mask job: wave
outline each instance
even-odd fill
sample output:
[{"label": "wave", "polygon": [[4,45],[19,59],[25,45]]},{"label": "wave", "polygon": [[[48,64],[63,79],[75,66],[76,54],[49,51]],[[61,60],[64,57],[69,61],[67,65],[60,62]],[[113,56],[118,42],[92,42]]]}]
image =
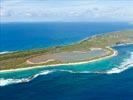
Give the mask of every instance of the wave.
[{"label": "wave", "polygon": [[115,68],[113,68],[105,73],[109,74],[120,73],[132,67],[133,67],[133,63],[125,65],[123,65],[119,67]]},{"label": "wave", "polygon": [[41,71],[41,72],[32,76],[27,78],[15,79],[7,79],[1,78],[0,81],[0,86],[4,86],[12,84],[24,83],[28,82],[41,75],[47,75],[54,72],[66,72],[76,74],[76,73],[79,74],[77,73],[86,74],[111,74],[120,73],[130,68],[131,67],[133,67],[133,52],[131,52],[131,56],[127,59],[124,60],[120,65],[120,66],[113,68],[109,70],[103,71],[78,71],[72,70],[58,69],[54,69]]},{"label": "wave", "polygon": [[0,81],[0,85],[1,87],[4,86],[12,84],[25,83],[30,81],[36,78],[41,75],[47,75],[53,72],[66,72],[74,74],[110,74],[119,73],[129,68],[129,66],[133,65],[132,63],[131,65],[129,64],[127,65],[123,65],[123,67],[113,68],[111,70],[105,71],[81,71],[67,70],[46,70],[32,76],[27,78],[15,79],[7,79],[1,78]]},{"label": "wave", "polygon": [[75,73],[87,74],[91,73],[89,74],[93,73],[96,74],[100,74],[101,72],[101,74],[105,72],[103,71],[80,71],[68,70],[58,70],[61,72],[67,72],[77,74]]},{"label": "wave", "polygon": [[107,71],[106,73],[109,74],[120,73],[132,67],[133,67],[133,52],[131,52],[131,56],[127,59],[124,60],[120,65],[120,66],[113,68],[112,69]]},{"label": "wave", "polygon": [[23,83],[24,83],[28,82],[41,75],[46,75],[53,72],[52,70],[47,70],[43,71],[38,74],[36,74],[32,76],[27,78],[15,79],[8,79],[0,78],[0,85],[1,87],[4,86],[12,84]]},{"label": "wave", "polygon": [[[49,74],[53,72],[63,72],[76,73],[93,73],[90,71],[80,71],[66,70],[46,70],[44,71],[43,71],[39,73],[27,78],[15,79],[8,79],[0,78],[0,85],[1,87],[4,86],[12,84],[25,83],[30,81],[41,75],[45,75]],[[95,73],[100,73],[98,72],[92,72]]]},{"label": "wave", "polygon": [[12,53],[14,51],[2,51],[4,52],[0,52],[0,54]]},{"label": "wave", "polygon": [[41,75],[47,75],[53,72],[66,72],[75,74],[78,73],[85,73],[83,74],[87,73],[85,74],[90,73],[101,73],[99,72],[84,71],[80,71],[68,70],[58,70],[54,69],[52,70],[48,70],[42,71],[39,73],[27,78],[15,79],[8,79],[0,78],[0,85],[1,87],[4,86],[13,84],[24,83],[28,82],[36,78]]},{"label": "wave", "polygon": [[60,71],[65,71],[71,73],[88,73],[101,74],[117,74],[122,72],[132,67],[133,67],[133,52],[131,52],[131,56],[129,58],[124,60],[120,65],[121,66],[115,67],[113,68],[108,70],[102,71],[80,71],[66,70],[62,70]]},{"label": "wave", "polygon": [[29,78],[25,79],[26,78],[18,79],[7,79],[1,78],[0,81],[0,86],[4,86],[12,84],[22,83],[24,82],[28,82],[31,81],[27,79]]}]

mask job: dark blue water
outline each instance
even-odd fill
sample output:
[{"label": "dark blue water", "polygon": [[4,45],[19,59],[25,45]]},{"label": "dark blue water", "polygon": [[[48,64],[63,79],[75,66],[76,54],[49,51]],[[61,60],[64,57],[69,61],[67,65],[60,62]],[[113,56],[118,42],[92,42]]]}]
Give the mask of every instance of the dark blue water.
[{"label": "dark blue water", "polygon": [[[129,69],[125,70],[122,70],[126,67],[121,67],[125,64],[131,63],[133,60],[133,45],[126,45],[128,46],[123,46],[115,47],[116,50],[118,50],[119,54],[118,56],[100,61],[92,63],[79,65],[70,66],[70,65],[66,66],[62,66],[50,68],[41,68],[14,72],[0,73],[1,77],[0,78],[4,78],[4,80],[10,81],[6,83],[9,83],[13,81],[17,81],[14,79],[18,79],[23,80],[22,78],[25,78],[33,75],[37,75],[38,72],[38,77],[34,78],[30,80],[32,78],[28,78],[29,82],[23,82],[8,84],[5,86],[0,87],[0,96],[1,100],[132,100],[133,98],[133,66],[127,68]],[[118,73],[112,73],[108,74],[107,72],[112,70],[113,67],[117,68],[116,70],[121,71]],[[96,71],[100,72],[102,73],[92,73]],[[40,74],[40,72],[46,73],[44,74]],[[87,72],[84,71],[91,71],[91,73]],[[50,72],[51,69],[54,72]],[[48,69],[50,71],[47,73]],[[7,80],[11,78],[12,80]]]},{"label": "dark blue water", "polygon": [[90,36],[97,34],[108,32],[123,30],[133,28],[133,25],[125,23],[1,23],[0,26],[0,50],[1,52],[6,51],[11,51],[22,50],[48,47],[58,45],[63,45],[73,43]]},{"label": "dark blue water", "polygon": [[[120,46],[113,48],[119,51],[118,56],[93,63],[78,65],[61,66],[48,68],[42,68],[20,71],[14,72],[0,73],[0,100],[133,100],[133,66],[127,68],[127,70],[122,66],[133,62],[133,45],[128,45],[126,46]],[[122,30],[133,28],[133,26],[125,23],[13,23],[9,24],[1,24],[0,45],[0,51],[5,51],[24,50],[34,48],[39,48],[67,44],[75,42],[92,35],[99,34],[105,32],[117,31]],[[116,68],[115,72],[107,73],[114,69],[112,68]],[[31,80],[28,82],[26,82],[25,79]],[[1,86],[5,83],[6,85]]]},{"label": "dark blue water", "polygon": [[107,74],[71,74],[63,72],[62,73],[50,74],[46,76],[41,76],[32,81],[28,83],[26,83],[11,85],[4,87],[0,88],[0,96],[1,100],[132,100],[133,98],[133,69],[131,69],[119,74],[105,75]]}]

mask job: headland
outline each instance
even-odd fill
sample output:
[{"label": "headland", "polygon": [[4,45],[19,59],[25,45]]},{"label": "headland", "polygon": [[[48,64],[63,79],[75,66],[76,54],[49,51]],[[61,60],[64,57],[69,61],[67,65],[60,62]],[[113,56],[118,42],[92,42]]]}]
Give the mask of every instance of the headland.
[{"label": "headland", "polygon": [[10,71],[18,70],[22,70],[34,68],[43,67],[65,65],[79,64],[88,63],[101,60],[107,58],[112,57],[117,55],[117,51],[111,48],[112,47],[117,45],[124,44],[133,43],[133,30],[125,30],[127,31],[122,31],[116,32],[106,33],[99,35],[93,36],[89,38],[83,40],[77,43],[63,46],[58,46],[45,49],[39,49],[23,51],[17,51],[12,53],[0,54],[0,62],[1,72],[12,70]]}]

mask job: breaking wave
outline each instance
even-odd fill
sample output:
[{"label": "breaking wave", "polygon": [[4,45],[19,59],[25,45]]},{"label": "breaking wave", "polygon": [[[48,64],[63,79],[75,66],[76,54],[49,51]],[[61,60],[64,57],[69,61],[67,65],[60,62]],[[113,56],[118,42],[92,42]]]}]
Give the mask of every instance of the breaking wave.
[{"label": "breaking wave", "polygon": [[66,70],[62,70],[60,71],[65,71],[71,73],[89,73],[102,74],[115,74],[120,73],[132,67],[133,67],[133,52],[131,52],[131,56],[127,59],[124,60],[120,65],[121,66],[115,67],[114,68],[104,71],[80,71]]},{"label": "breaking wave", "polygon": [[120,73],[132,67],[133,67],[133,52],[131,52],[131,56],[127,59],[126,59],[121,63],[119,67],[111,68],[113,69],[109,70],[106,72],[107,74]]},{"label": "breaking wave", "polygon": [[15,79],[8,79],[0,78],[0,86],[4,86],[12,84],[23,83],[24,83],[28,82],[41,75],[46,75],[53,72],[52,70],[44,70],[46,71],[42,71],[41,73],[33,75],[33,76],[27,78]]},{"label": "breaking wave", "polygon": [[56,70],[52,69],[54,70],[46,70],[32,76],[27,78],[15,79],[8,79],[0,78],[0,85],[1,87],[4,86],[12,84],[24,83],[28,82],[41,75],[45,75],[49,74],[53,72],[66,72],[75,74],[78,73],[85,73],[83,74],[87,73],[85,74],[90,73],[100,73],[102,72],[98,72],[84,71],[80,71],[66,70]]},{"label": "breaking wave", "polygon": [[4,86],[12,84],[23,83],[24,83],[28,82],[41,75],[47,75],[54,72],[66,72],[76,74],[77,73],[86,74],[90,74],[88,73],[92,74],[90,73],[95,74],[111,74],[120,73],[130,68],[131,67],[133,67],[133,52],[132,52],[130,57],[129,58],[124,60],[120,65],[120,66],[113,68],[109,70],[103,71],[78,71],[72,70],[54,69],[41,71],[41,72],[32,76],[27,78],[15,79],[8,79],[0,78],[0,86]]},{"label": "breaking wave", "polygon": [[0,52],[0,54],[12,53],[14,51],[2,51],[4,52]]}]

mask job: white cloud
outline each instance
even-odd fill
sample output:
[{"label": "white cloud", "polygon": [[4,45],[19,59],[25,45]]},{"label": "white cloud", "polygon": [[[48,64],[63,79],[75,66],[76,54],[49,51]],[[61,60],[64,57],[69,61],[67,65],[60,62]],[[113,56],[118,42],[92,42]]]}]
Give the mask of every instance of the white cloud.
[{"label": "white cloud", "polygon": [[0,14],[2,21],[29,21],[27,20],[38,21],[42,20],[45,21],[129,21],[133,21],[133,2],[131,1],[101,1],[101,2],[96,0],[92,1],[56,1],[58,2],[50,1],[29,1],[19,0],[17,1],[8,1],[2,2],[1,9],[0,7],[1,12]]}]

